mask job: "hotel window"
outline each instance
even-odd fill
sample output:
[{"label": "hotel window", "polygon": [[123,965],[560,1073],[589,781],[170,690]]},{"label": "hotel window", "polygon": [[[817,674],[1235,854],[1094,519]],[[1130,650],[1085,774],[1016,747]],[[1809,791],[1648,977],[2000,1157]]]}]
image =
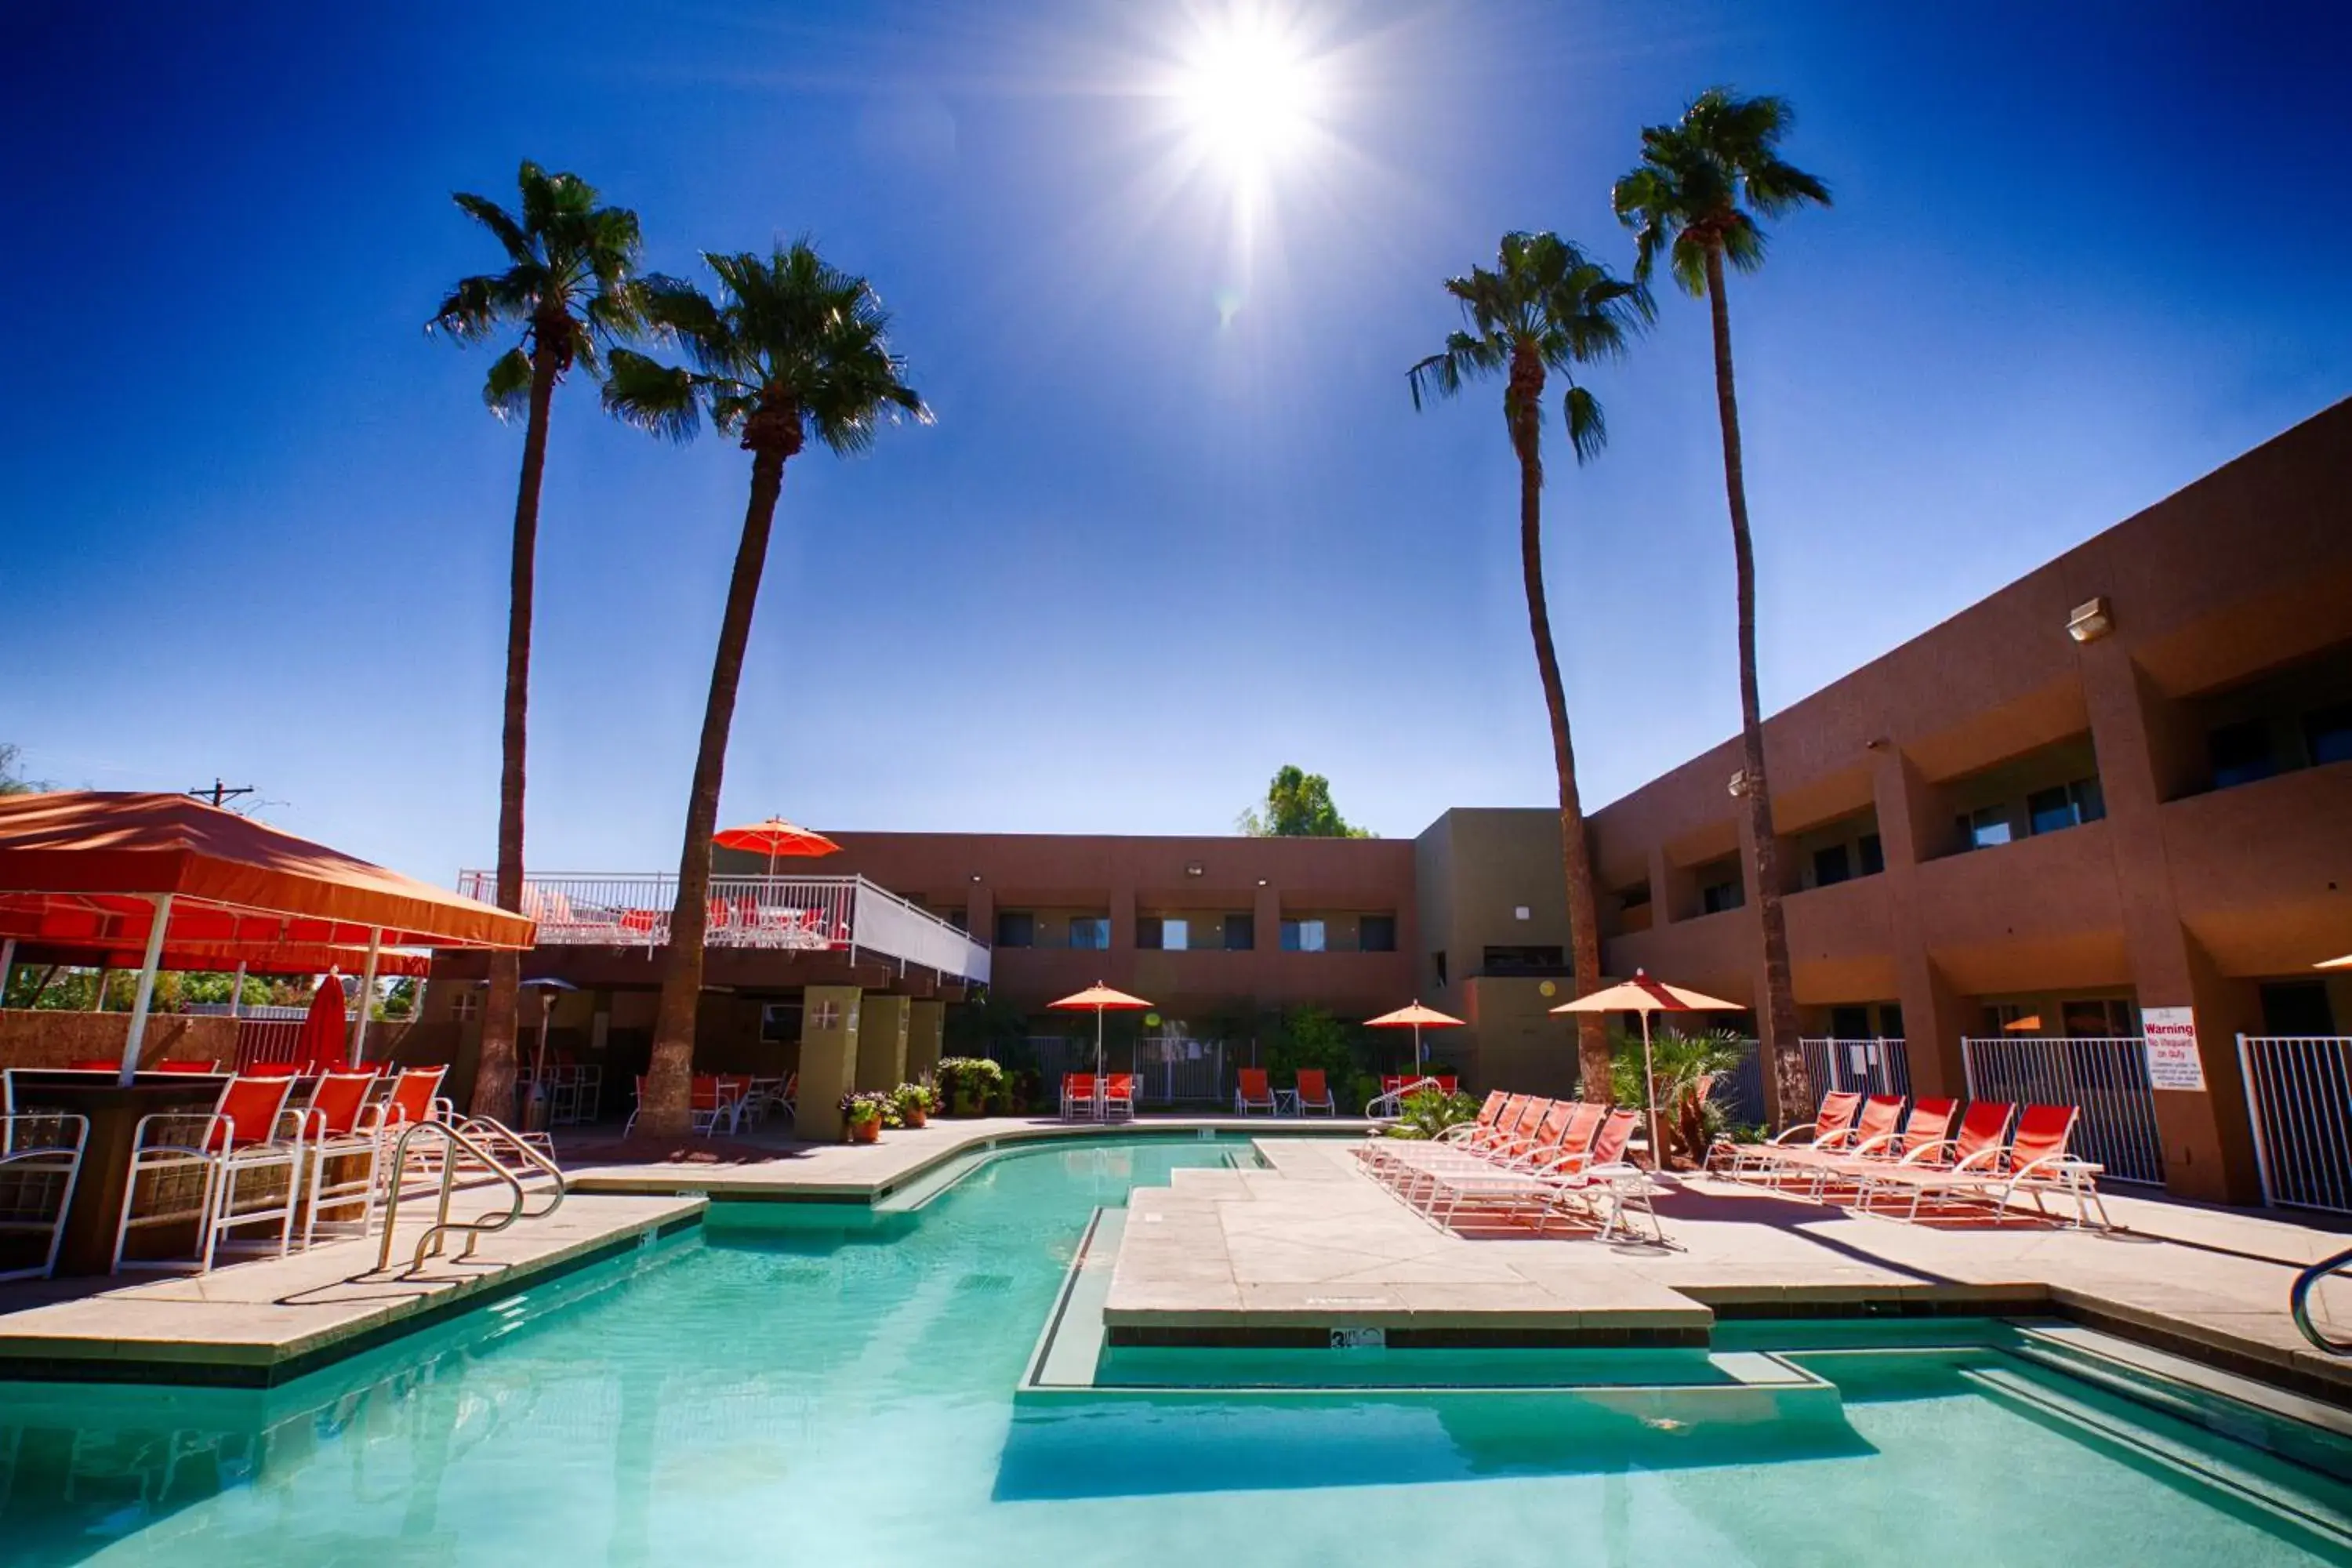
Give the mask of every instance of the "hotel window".
[{"label": "hotel window", "polygon": [[2137,1014],[2133,1003],[2119,998],[2063,1001],[2060,1009],[2063,1035],[2075,1038],[2128,1038],[2139,1033]]},{"label": "hotel window", "polygon": [[1864,1005],[1842,1005],[1832,1008],[1829,1033],[1832,1039],[1865,1039],[1871,1037],[1868,1007]]},{"label": "hotel window", "polygon": [[1190,947],[1189,921],[1183,918],[1161,917],[1141,917],[1138,922],[1138,947],[1150,950],[1184,951]]},{"label": "hotel window", "polygon": [[2039,835],[2103,819],[2105,803],[2096,779],[2086,779],[2031,794],[2027,803],[2032,833]]},{"label": "hotel window", "polygon": [[1483,955],[1483,969],[1487,975],[1533,974],[1539,975],[1563,972],[1567,966],[1562,947],[1549,945],[1486,946]]},{"label": "hotel window", "polygon": [[1321,919],[1285,919],[1281,923],[1280,942],[1282,950],[1287,952],[1326,952],[1326,924]]},{"label": "hotel window", "polygon": [[1432,953],[1433,967],[1435,986],[1442,989],[1448,984],[1446,952],[1440,950],[1433,950]]},{"label": "hotel window", "polygon": [[1824,887],[1848,880],[1852,874],[1847,845],[1839,844],[1815,850],[1812,858],[1815,885]]},{"label": "hotel window", "polygon": [[2011,843],[2012,830],[2007,805],[1983,807],[1958,819],[1958,826],[1969,847],[1974,849],[1989,847]]},{"label": "hotel window", "polygon": [[1744,885],[1737,879],[1709,884],[1701,889],[1702,913],[1710,915],[1741,908],[1744,904]]},{"label": "hotel window", "polygon": [[458,1022],[472,1022],[479,1016],[483,994],[478,990],[468,988],[457,991],[452,997],[452,1017]]},{"label": "hotel window", "polygon": [[799,1041],[802,1034],[803,1005],[798,1002],[767,1003],[761,1005],[760,1037],[762,1042],[787,1043]]},{"label": "hotel window", "polygon": [[1365,915],[1360,922],[1360,950],[1366,952],[1392,952],[1396,950],[1395,918],[1391,915]]},{"label": "hotel window", "polygon": [[1860,876],[1870,876],[1883,873],[1885,867],[1882,841],[1878,834],[1868,834],[1862,837],[1859,842]]},{"label": "hotel window", "polygon": [[1250,951],[1255,949],[1255,919],[1253,915],[1234,913],[1225,915],[1223,924],[1223,946],[1227,951]]},{"label": "hotel window", "polygon": [[1110,944],[1110,921],[1108,916],[1079,916],[1071,918],[1069,924],[1068,946],[1073,949],[1107,951]]},{"label": "hotel window", "polygon": [[2226,725],[2210,731],[2209,742],[2215,789],[2225,788],[2270,777],[2278,771],[2268,724],[2259,720]]},{"label": "hotel window", "polygon": [[2352,703],[2343,703],[2310,713],[2305,721],[2305,734],[2312,764],[2315,766],[2352,761]]},{"label": "hotel window", "polygon": [[995,921],[995,945],[1003,948],[1029,948],[1034,944],[1035,917],[1031,911],[1006,910],[998,912]]}]

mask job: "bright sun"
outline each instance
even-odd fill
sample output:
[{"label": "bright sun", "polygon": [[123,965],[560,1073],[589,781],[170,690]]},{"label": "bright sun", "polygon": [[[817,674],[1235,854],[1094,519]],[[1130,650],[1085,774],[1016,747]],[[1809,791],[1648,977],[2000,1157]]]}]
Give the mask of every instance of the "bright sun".
[{"label": "bright sun", "polygon": [[1239,168],[1253,169],[1277,162],[1297,148],[1313,123],[1319,99],[1314,67],[1294,42],[1263,18],[1236,15],[1200,39],[1179,75],[1175,93],[1190,130],[1205,146]]}]

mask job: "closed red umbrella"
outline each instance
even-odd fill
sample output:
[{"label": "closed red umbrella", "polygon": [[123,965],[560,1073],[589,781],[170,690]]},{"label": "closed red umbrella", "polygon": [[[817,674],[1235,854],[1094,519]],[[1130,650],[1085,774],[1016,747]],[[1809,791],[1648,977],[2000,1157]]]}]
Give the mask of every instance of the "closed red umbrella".
[{"label": "closed red umbrella", "polygon": [[340,974],[331,969],[318,986],[301,1030],[295,1058],[323,1070],[338,1070],[346,1065],[348,1033],[346,1002]]}]

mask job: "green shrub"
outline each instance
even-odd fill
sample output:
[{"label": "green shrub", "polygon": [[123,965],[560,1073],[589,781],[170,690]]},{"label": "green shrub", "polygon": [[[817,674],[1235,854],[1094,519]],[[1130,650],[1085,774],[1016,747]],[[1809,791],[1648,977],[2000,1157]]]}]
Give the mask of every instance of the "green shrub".
[{"label": "green shrub", "polygon": [[1433,1087],[1409,1093],[1402,1101],[1400,1115],[1387,1129],[1387,1136],[1403,1139],[1424,1140],[1436,1138],[1450,1127],[1476,1120],[1480,1102],[1459,1091],[1450,1094]]},{"label": "green shrub", "polygon": [[1003,1098],[1006,1088],[1005,1071],[999,1063],[985,1058],[950,1057],[940,1059],[936,1071],[937,1080],[946,1098],[949,1115],[970,1117],[984,1114],[989,1100]]}]

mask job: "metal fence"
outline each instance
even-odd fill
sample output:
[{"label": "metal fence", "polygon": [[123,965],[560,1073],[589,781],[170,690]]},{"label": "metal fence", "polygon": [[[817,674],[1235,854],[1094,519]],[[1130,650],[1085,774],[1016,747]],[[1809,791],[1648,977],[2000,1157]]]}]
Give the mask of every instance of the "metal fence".
[{"label": "metal fence", "polygon": [[[1898,1037],[1848,1039],[1809,1037],[1801,1040],[1806,1065],[1811,1105],[1817,1105],[1824,1094],[1838,1089],[1908,1096],[1911,1087],[1906,1042]],[[1756,1124],[1772,1121],[1772,1088],[1759,1040],[1743,1039],[1740,1062],[1715,1091],[1735,1121]]]},{"label": "metal fence", "polygon": [[2352,1213],[2352,1037],[2252,1037],[2239,1035],[2237,1041],[2265,1203]]},{"label": "metal fence", "polygon": [[[1107,1072],[1134,1073],[1139,1105],[1227,1104],[1233,1092],[1226,1068],[1226,1042],[1166,1035],[1111,1043],[1105,1047],[1102,1065]],[[1065,1073],[1095,1071],[1097,1045],[1091,1037],[1034,1036],[1010,1049],[991,1048],[990,1056],[1006,1066],[1034,1066],[1042,1085],[1055,1092]]]},{"label": "metal fence", "polygon": [[2110,1179],[2160,1184],[2164,1178],[2164,1160],[2142,1037],[1999,1037],[1962,1039],[1969,1099],[2074,1106],[2082,1112],[2070,1141],[2070,1152],[2102,1164]]}]

